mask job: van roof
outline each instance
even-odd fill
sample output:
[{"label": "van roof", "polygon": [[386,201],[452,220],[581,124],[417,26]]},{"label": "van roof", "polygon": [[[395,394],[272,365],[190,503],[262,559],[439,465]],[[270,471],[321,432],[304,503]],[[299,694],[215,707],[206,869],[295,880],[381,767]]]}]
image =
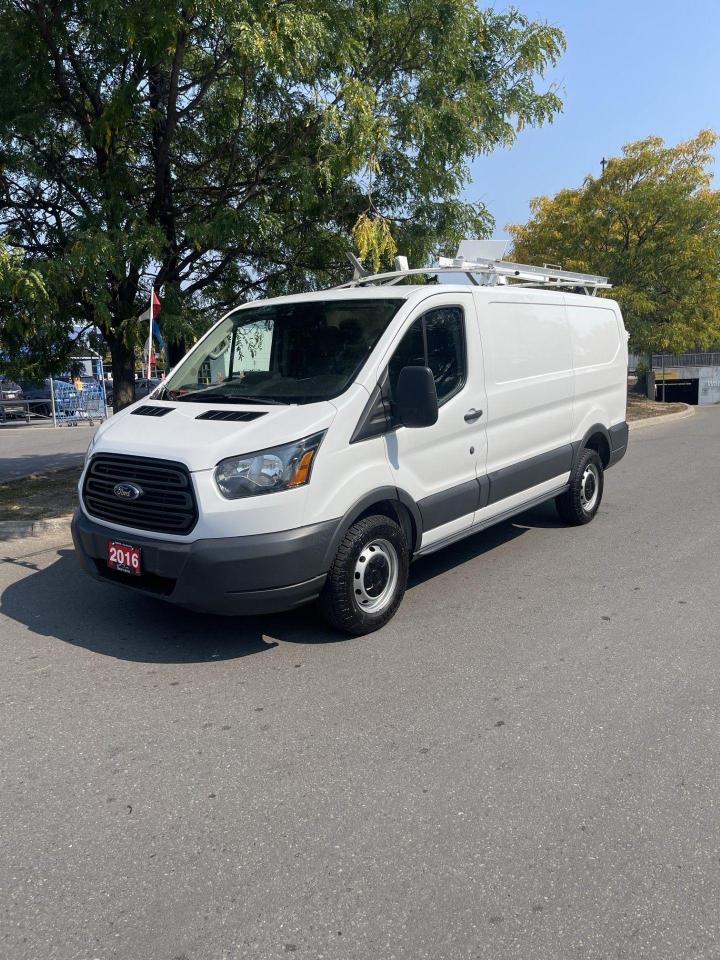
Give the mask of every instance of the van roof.
[{"label": "van roof", "polygon": [[345,286],[251,301],[234,308],[230,313],[262,304],[273,304],[336,300],[385,300],[389,299],[410,300],[420,300],[437,293],[471,293],[477,297],[490,298],[500,293],[506,294],[511,291],[520,300],[547,300],[548,296],[559,293],[578,304],[590,305],[600,302],[616,305],[616,301],[606,297],[592,297],[582,293],[578,294],[562,288],[533,287],[515,284],[493,286],[489,285],[474,285],[467,283],[413,284],[399,284],[349,287]]}]

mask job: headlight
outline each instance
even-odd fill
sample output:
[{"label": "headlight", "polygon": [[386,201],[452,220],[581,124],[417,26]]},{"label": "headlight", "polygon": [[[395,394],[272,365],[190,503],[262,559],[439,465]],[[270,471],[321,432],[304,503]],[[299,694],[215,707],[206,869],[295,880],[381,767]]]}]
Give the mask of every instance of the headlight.
[{"label": "headlight", "polygon": [[323,432],[299,441],[243,456],[231,457],[220,462],[215,469],[214,476],[219,490],[226,499],[235,499],[291,489],[308,484],[314,458],[324,436]]}]

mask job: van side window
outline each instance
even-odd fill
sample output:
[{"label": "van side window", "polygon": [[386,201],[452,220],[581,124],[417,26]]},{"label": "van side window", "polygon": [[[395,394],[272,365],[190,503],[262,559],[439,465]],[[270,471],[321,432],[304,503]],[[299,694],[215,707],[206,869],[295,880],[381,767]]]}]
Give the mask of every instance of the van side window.
[{"label": "van side window", "polygon": [[404,366],[428,366],[433,373],[439,404],[447,399],[461,387],[466,377],[465,347],[463,313],[460,307],[450,306],[433,309],[416,320],[405,334],[388,364],[388,373],[391,396],[394,396],[400,371]]}]

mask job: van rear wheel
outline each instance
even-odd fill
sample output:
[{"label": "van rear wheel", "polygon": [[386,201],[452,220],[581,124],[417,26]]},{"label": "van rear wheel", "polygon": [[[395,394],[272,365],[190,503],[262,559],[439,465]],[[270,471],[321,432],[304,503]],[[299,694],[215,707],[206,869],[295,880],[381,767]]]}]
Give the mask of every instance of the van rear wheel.
[{"label": "van rear wheel", "polygon": [[602,499],[604,483],[604,471],[602,462],[596,451],[586,447],[582,452],[570,478],[569,489],[554,500],[561,519],[572,525],[581,525],[590,522],[598,511]]},{"label": "van rear wheel", "polygon": [[403,598],[407,583],[409,561],[407,544],[400,526],[388,517],[376,515],[360,519],[349,528],[338,550],[319,601],[320,609],[325,619],[334,627],[349,634],[359,636],[378,630],[393,617]]}]

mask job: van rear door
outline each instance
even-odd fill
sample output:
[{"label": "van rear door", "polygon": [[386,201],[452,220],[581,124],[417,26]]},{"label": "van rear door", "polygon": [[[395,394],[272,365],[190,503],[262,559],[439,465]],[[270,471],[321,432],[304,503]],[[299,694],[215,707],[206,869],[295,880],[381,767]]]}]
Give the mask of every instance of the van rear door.
[{"label": "van rear door", "polygon": [[581,298],[568,296],[566,313],[570,329],[575,373],[574,420],[574,436],[579,439],[592,427],[599,423],[607,427],[624,422],[626,415],[627,389],[627,340],[618,309],[614,303],[600,298]]}]

